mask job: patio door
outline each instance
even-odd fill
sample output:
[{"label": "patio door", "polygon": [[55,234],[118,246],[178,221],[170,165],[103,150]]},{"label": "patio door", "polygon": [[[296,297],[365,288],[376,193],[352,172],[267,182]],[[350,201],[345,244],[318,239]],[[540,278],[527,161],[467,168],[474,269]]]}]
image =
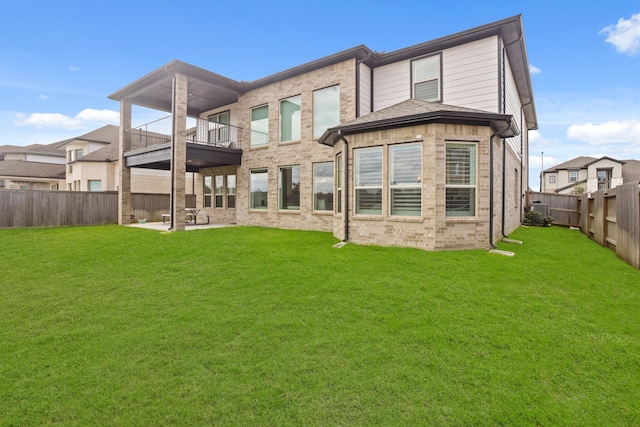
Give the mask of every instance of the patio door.
[{"label": "patio door", "polygon": [[230,114],[229,111],[218,113],[208,116],[209,124],[209,128],[208,143],[211,143],[215,145],[228,145],[229,139],[229,124]]}]

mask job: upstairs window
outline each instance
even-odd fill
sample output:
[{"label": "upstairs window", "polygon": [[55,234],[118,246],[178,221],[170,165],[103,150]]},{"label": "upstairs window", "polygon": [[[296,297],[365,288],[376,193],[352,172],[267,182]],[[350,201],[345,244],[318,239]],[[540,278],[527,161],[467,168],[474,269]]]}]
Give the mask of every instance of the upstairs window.
[{"label": "upstairs window", "polygon": [[434,102],[441,101],[440,62],[441,55],[436,55],[412,61],[412,98],[420,100]]},{"label": "upstairs window", "polygon": [[574,183],[578,181],[578,171],[569,171],[569,181],[570,183]]},{"label": "upstairs window", "polygon": [[328,88],[317,90],[313,92],[313,138],[319,138],[328,129],[337,125],[340,123],[340,87],[337,85]]},{"label": "upstairs window", "polygon": [[268,134],[269,130],[268,115],[268,105],[261,106],[251,109],[251,138],[250,143],[251,147],[264,146],[268,144]]},{"label": "upstairs window", "polygon": [[606,190],[610,188],[611,182],[611,174],[612,170],[610,169],[598,169],[597,172],[598,186],[598,190]]},{"label": "upstairs window", "polygon": [[556,183],[556,176],[554,175],[550,175],[549,178],[549,183],[553,184]]},{"label": "upstairs window", "polygon": [[301,96],[297,95],[280,101],[280,142],[297,141],[301,140]]},{"label": "upstairs window", "polygon": [[208,142],[214,144],[223,144],[228,143],[229,139],[229,134],[230,114],[228,110],[224,112],[218,113],[209,116],[208,119],[209,123],[208,138]]}]

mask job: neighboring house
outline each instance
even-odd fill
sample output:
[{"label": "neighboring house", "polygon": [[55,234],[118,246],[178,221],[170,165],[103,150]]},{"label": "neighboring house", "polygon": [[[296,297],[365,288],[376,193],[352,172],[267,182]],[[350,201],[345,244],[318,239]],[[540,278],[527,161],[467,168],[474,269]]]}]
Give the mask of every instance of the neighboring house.
[{"label": "neighboring house", "polygon": [[591,193],[600,190],[608,190],[624,183],[640,180],[640,161],[634,160],[618,160],[608,157],[595,158],[586,156],[581,156],[544,170],[541,179],[541,191],[550,193],[571,194]]},{"label": "neighboring house", "polygon": [[[285,228],[332,231],[337,238],[358,243],[417,247],[428,250],[486,248],[518,227],[524,214],[523,198],[527,187],[529,130],[538,128],[521,17],[517,16],[388,53],[378,53],[363,45],[251,82],[237,81],[179,61],[170,62],[109,96],[120,102],[121,126],[119,223],[129,223],[131,167],[170,169],[172,178],[171,230],[183,230],[185,224],[172,218],[184,218],[185,171],[195,173],[197,207],[215,221]],[[132,105],[169,112],[164,133],[149,126],[131,129]]]},{"label": "neighboring house", "polygon": [[67,140],[47,145],[35,144],[28,146],[14,146],[8,145],[0,146],[0,189],[45,190],[56,190],[64,188],[65,178],[65,155],[64,146]]},{"label": "neighboring house", "polygon": [[[117,191],[119,183],[118,170],[118,148],[119,126],[106,125],[100,128],[73,138],[47,145],[35,144],[27,147],[9,146],[0,146],[0,189],[45,190],[90,191]],[[133,168],[132,192],[169,194],[171,185],[170,174],[166,171]],[[190,175],[186,178],[191,182],[194,178]]]}]

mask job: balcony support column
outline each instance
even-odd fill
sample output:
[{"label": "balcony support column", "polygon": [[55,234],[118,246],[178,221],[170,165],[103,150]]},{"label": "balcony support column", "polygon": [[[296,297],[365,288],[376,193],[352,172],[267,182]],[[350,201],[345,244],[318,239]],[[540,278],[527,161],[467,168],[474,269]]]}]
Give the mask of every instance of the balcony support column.
[{"label": "balcony support column", "polygon": [[186,136],[187,114],[188,88],[188,80],[186,76],[181,74],[176,74],[173,78],[172,111],[171,183],[171,231],[182,231],[186,228],[184,220],[185,216],[186,172]]},{"label": "balcony support column", "polygon": [[131,224],[131,218],[132,209],[131,201],[131,168],[127,167],[125,163],[124,153],[130,149],[131,145],[131,135],[132,105],[131,101],[127,99],[120,100],[120,116],[119,139],[119,149],[118,176],[119,180],[118,187],[118,223],[121,225]]}]

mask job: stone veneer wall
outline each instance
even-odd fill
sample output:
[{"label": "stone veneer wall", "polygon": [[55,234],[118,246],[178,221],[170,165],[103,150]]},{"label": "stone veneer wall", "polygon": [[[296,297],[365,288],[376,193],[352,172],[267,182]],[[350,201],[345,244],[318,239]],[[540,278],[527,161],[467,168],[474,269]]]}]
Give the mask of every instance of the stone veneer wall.
[{"label": "stone veneer wall", "polygon": [[[389,246],[409,246],[428,250],[489,248],[489,229],[490,149],[489,142],[491,131],[490,127],[465,125],[430,124],[429,125],[401,128],[348,136],[349,146],[349,203],[343,202],[343,207],[348,207],[350,212],[349,241],[365,244],[375,244]],[[389,215],[389,195],[388,180],[389,168],[387,147],[392,144],[413,142],[422,141],[423,172],[422,187],[422,217],[396,217]],[[445,214],[445,146],[447,141],[478,143],[478,171],[476,216],[471,218],[447,218]],[[353,215],[353,149],[368,147],[383,146],[383,215]],[[334,219],[334,236],[344,240],[344,214],[337,214]],[[494,188],[495,201],[499,207],[501,186]],[[344,143],[338,143],[334,148],[336,154],[344,151]],[[500,231],[499,224],[494,222],[494,226]],[[501,215],[498,210],[495,215],[498,219]],[[502,152],[497,150],[496,155]]]},{"label": "stone veneer wall", "polygon": [[[243,152],[242,165],[237,171],[236,223],[244,225],[254,225],[283,228],[330,231],[333,229],[333,211],[313,211],[313,163],[334,161],[332,148],[320,144],[313,137],[313,91],[340,84],[340,118],[342,123],[355,118],[356,93],[355,68],[356,60],[349,60],[344,62],[262,87],[244,94],[238,101],[238,125],[244,129],[241,146]],[[279,143],[279,100],[301,94],[301,141]],[[300,211],[278,210],[278,167],[300,165]],[[250,118],[251,108],[260,106],[268,104],[269,112],[269,144],[263,147],[250,147]],[[268,169],[268,208],[264,210],[253,210],[249,208],[250,170],[264,168]]]}]

